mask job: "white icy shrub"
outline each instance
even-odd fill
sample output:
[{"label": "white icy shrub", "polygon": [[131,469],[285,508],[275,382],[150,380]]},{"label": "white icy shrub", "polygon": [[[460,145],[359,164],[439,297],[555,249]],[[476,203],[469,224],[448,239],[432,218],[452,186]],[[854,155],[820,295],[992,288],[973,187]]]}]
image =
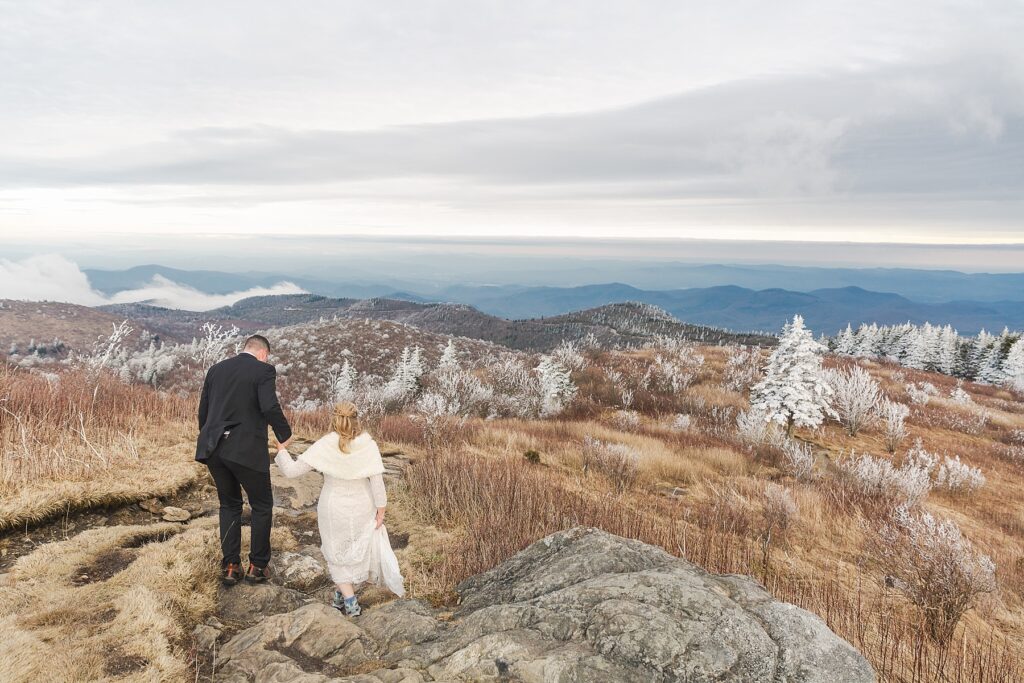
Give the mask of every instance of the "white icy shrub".
[{"label": "white icy shrub", "polygon": [[849,492],[860,498],[875,501],[893,508],[902,505],[913,507],[920,503],[928,494],[932,485],[929,471],[919,464],[909,460],[897,469],[889,460],[865,454],[852,453],[849,457],[838,462],[840,482]]},{"label": "white icy shrub", "polygon": [[921,612],[927,632],[935,641],[946,642],[952,636],[963,614],[975,605],[980,596],[996,589],[995,565],[989,557],[977,551],[952,520],[939,520],[928,512],[914,510],[901,506],[896,509],[889,519],[883,521],[869,541],[869,550],[885,571],[888,581],[905,595]]},{"label": "white icy shrub", "polygon": [[738,438],[749,446],[757,446],[776,442],[778,438],[777,426],[770,419],[768,412],[763,407],[751,406],[748,410],[739,412],[736,418],[736,427]]},{"label": "white icy shrub", "polygon": [[691,416],[686,414],[676,414],[672,420],[671,425],[671,429],[678,431],[685,431],[690,429],[692,421]]},{"label": "white icy shrub", "polygon": [[985,478],[980,469],[961,462],[959,455],[952,457],[946,456],[936,471],[935,480],[935,487],[956,493],[971,493],[981,488],[985,483]]},{"label": "white icy shrub", "polygon": [[761,360],[759,348],[740,347],[730,355],[725,365],[724,378],[725,387],[734,391],[744,391],[748,389],[755,383],[761,372]]},{"label": "white icy shrub", "polygon": [[969,393],[965,391],[962,387],[958,385],[950,393],[950,397],[953,402],[965,406],[972,405],[973,401]]},{"label": "white icy shrub", "polygon": [[833,389],[832,406],[839,420],[851,436],[856,434],[863,428],[871,424],[876,419],[876,413],[881,397],[881,387],[868,372],[859,366],[854,366],[846,370],[828,372],[828,377]]},{"label": "white icy shrub", "polygon": [[782,445],[782,467],[785,472],[799,481],[804,481],[809,479],[813,476],[815,459],[812,447],[810,444],[792,439],[786,439]]},{"label": "white icy shrub", "polygon": [[550,356],[542,356],[540,361],[535,371],[540,382],[542,397],[540,411],[541,417],[548,417],[556,415],[563,411],[576,395],[577,388],[571,379],[569,369]]},{"label": "white icy shrub", "polygon": [[621,492],[631,488],[639,476],[639,451],[625,444],[617,443],[607,443],[589,436],[585,436],[582,451],[582,467],[585,474],[594,471],[598,472],[606,476],[615,486],[617,490]]},{"label": "white icy shrub", "polygon": [[909,415],[909,408],[900,403],[884,399],[880,402],[878,413],[884,427],[884,442],[888,452],[893,454],[907,436],[906,419]]},{"label": "white icy shrub", "polygon": [[571,371],[579,371],[585,369],[588,364],[586,357],[580,352],[580,343],[570,340],[564,340],[549,354],[552,358]]}]

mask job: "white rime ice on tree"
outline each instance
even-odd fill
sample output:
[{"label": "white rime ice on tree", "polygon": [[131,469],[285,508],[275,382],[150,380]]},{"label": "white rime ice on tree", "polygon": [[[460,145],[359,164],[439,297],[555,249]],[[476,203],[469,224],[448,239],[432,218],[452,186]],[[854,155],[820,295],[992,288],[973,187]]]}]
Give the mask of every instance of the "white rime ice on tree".
[{"label": "white rime ice on tree", "polygon": [[1007,384],[1019,392],[1024,392],[1024,337],[1020,337],[1011,347],[1004,362],[1004,369]]},{"label": "white rime ice on tree", "polygon": [[418,346],[412,349],[404,347],[400,357],[384,390],[384,401],[388,404],[404,404],[418,392],[420,378],[424,372],[422,360],[422,351]]},{"label": "white rime ice on tree", "polygon": [[880,387],[867,371],[857,365],[848,370],[842,371],[832,371],[828,373],[833,389],[833,407],[840,421],[846,428],[849,435],[856,435],[860,429],[871,423],[875,418],[881,395]]},{"label": "white rime ice on tree", "polygon": [[765,411],[767,419],[785,427],[788,433],[795,427],[816,427],[820,425],[826,412],[831,412],[829,405],[831,389],[822,370],[820,354],[825,348],[813,338],[812,334],[805,326],[801,316],[796,315],[791,322],[785,325],[778,345],[769,357],[764,378],[752,388],[751,406]]},{"label": "white rime ice on tree", "polygon": [[535,370],[540,382],[542,398],[540,412],[542,418],[558,414],[566,407],[576,394],[577,388],[571,380],[569,370],[559,362],[550,356],[542,356],[540,362]]},{"label": "white rime ice on tree", "polygon": [[329,400],[333,402],[354,401],[357,393],[357,373],[347,358],[342,365],[332,364],[323,374],[322,380],[327,389]]},{"label": "white rime ice on tree", "polygon": [[897,448],[907,435],[907,430],[905,421],[909,414],[909,409],[903,404],[886,399],[882,399],[878,412],[884,426],[884,439],[887,451],[894,454]]},{"label": "white rime ice on tree", "polygon": [[452,340],[449,340],[439,360],[438,365],[438,370],[452,370],[458,368],[459,364],[456,350]]}]

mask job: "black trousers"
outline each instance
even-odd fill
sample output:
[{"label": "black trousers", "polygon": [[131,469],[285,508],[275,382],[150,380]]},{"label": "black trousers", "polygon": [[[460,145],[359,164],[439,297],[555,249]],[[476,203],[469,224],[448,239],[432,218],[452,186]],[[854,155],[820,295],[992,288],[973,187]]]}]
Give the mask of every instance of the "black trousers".
[{"label": "black trousers", "polygon": [[271,555],[270,537],[272,521],[273,496],[269,472],[260,472],[233,462],[221,460],[216,449],[206,462],[217,488],[220,506],[219,519],[222,554],[222,567],[232,562],[240,565],[242,503],[243,488],[252,510],[251,521],[251,543],[249,561],[257,567],[264,568],[268,565]]}]

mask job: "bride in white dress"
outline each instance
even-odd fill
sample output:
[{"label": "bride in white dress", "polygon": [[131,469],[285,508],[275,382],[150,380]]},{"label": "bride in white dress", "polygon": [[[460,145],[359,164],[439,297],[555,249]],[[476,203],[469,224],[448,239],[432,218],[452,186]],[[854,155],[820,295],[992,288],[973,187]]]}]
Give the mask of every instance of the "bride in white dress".
[{"label": "bride in white dress", "polygon": [[379,449],[372,437],[360,427],[357,407],[349,401],[335,405],[333,419],[334,431],[322,437],[294,460],[285,448],[279,448],[275,461],[285,477],[294,478],[316,469],[325,476],[317,510],[322,552],[327,562],[329,572],[336,585],[333,606],[351,616],[359,616],[361,609],[355,594],[355,586],[363,582],[382,583],[398,596],[404,595],[401,575],[383,523],[387,501],[383,478],[384,468]]}]

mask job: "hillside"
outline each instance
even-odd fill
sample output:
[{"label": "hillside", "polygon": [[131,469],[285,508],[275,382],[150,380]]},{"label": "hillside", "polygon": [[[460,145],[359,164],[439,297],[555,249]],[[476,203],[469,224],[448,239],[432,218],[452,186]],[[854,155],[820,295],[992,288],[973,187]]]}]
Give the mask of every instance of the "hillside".
[{"label": "hillside", "polygon": [[248,297],[230,306],[203,313],[172,310],[140,304],[104,306],[103,310],[144,321],[150,328],[179,336],[192,336],[203,322],[213,322],[226,326],[237,325],[243,332],[335,318],[388,320],[414,326],[429,332],[477,339],[524,351],[548,351],[565,340],[574,341],[590,338],[605,346],[642,344],[661,335],[705,343],[733,343],[771,345],[775,338],[766,335],[746,334],[681,322],[657,307],[630,302],[606,305],[547,318],[511,320],[488,314],[466,304],[432,303],[386,298],[358,299],[334,298],[311,294]]},{"label": "hillside", "polygon": [[127,318],[133,330],[125,342],[127,347],[138,348],[148,345],[151,340],[174,342],[182,341],[183,337],[170,329],[162,331],[149,326],[148,321],[95,308],[60,302],[39,302],[0,300],[0,354],[7,354],[15,347],[20,355],[27,355],[34,348],[39,355],[61,358],[72,350],[83,351],[90,349],[99,338],[107,338],[111,333],[113,328]]}]

